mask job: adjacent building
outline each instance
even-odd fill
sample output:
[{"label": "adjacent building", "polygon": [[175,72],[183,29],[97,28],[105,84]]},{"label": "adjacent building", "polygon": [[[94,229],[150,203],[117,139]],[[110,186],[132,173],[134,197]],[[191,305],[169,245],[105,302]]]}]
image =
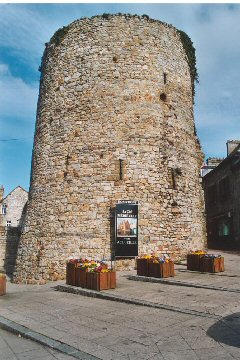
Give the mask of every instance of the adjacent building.
[{"label": "adjacent building", "polygon": [[28,192],[20,186],[18,186],[13,190],[4,198],[4,189],[1,185],[0,190],[0,269],[3,269],[7,274],[11,276],[13,272],[15,264],[20,236],[24,217],[25,215],[28,197]]},{"label": "adjacent building", "polygon": [[203,178],[203,186],[205,195],[206,211],[208,247],[212,248],[227,249],[240,249],[240,141],[236,140],[227,141],[227,157],[221,161],[206,174]]},{"label": "adjacent building", "polygon": [[18,186],[13,190],[4,198],[3,197],[3,186],[1,189],[2,199],[0,199],[1,213],[1,222],[2,226],[13,227],[21,227],[23,220],[24,213],[26,209],[26,205],[28,198],[28,192],[20,186]]}]

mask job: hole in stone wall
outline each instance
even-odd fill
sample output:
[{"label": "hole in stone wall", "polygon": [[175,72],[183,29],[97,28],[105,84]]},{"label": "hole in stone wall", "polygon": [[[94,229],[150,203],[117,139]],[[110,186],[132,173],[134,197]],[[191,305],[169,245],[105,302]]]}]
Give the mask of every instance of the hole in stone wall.
[{"label": "hole in stone wall", "polygon": [[182,175],[182,171],[181,168],[175,168],[177,169],[173,169],[175,170],[175,174],[178,175]]},{"label": "hole in stone wall", "polygon": [[162,101],[166,101],[167,97],[165,93],[161,93],[160,96],[160,98]]},{"label": "hole in stone wall", "polygon": [[101,153],[100,156],[100,158],[103,158],[103,153]]},{"label": "hole in stone wall", "polygon": [[172,189],[176,190],[177,186],[176,180],[178,176],[182,175],[182,171],[181,168],[172,168],[171,171],[172,188]]},{"label": "hole in stone wall", "polygon": [[113,56],[113,62],[115,62],[115,64],[118,60],[119,59],[115,56]]}]

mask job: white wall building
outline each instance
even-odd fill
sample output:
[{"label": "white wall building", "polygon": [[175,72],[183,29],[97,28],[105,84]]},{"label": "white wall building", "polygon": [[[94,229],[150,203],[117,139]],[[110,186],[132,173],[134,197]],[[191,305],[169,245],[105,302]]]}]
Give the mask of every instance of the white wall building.
[{"label": "white wall building", "polygon": [[24,214],[24,208],[26,205],[28,198],[28,192],[20,186],[17,186],[16,188],[9,193],[6,197],[1,200],[0,204],[0,208],[2,220],[2,222],[1,220],[2,226],[15,227],[21,226],[21,222]]}]

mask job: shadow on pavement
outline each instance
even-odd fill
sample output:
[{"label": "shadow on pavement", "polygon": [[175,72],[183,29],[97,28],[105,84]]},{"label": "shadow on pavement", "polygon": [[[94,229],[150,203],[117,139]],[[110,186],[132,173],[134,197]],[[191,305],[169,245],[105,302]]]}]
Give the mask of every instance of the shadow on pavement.
[{"label": "shadow on pavement", "polygon": [[240,313],[235,313],[230,315],[229,315],[220,320],[210,327],[207,332],[207,335],[214,339],[215,341],[239,348],[240,348]]}]

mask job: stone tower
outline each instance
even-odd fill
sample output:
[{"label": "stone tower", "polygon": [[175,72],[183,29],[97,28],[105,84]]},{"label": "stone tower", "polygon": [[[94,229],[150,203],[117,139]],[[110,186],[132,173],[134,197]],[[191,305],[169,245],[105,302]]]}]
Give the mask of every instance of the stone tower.
[{"label": "stone tower", "polygon": [[101,259],[110,259],[113,242],[112,211],[117,201],[122,199],[139,200],[139,253],[153,252],[168,253],[175,256],[182,256],[190,249],[202,248],[205,243],[205,225],[202,188],[200,182],[199,171],[203,161],[203,155],[195,132],[193,112],[194,61],[191,56],[194,49],[187,35],[164,23],[150,19],[146,16],[114,15],[105,14],[90,19],[86,18],[76,21],[56,32],[46,47],[41,66],[41,78],[33,156],[29,203],[25,225],[20,242],[15,277],[15,282],[42,283],[49,279],[64,278],[66,259],[73,257],[86,256]]}]

